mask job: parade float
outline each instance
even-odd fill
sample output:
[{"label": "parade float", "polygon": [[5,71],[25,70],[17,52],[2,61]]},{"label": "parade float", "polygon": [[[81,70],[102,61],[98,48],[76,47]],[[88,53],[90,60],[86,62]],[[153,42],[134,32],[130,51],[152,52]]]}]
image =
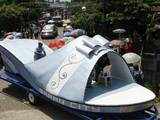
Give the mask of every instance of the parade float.
[{"label": "parade float", "polygon": [[[137,119],[156,119],[156,110],[153,109],[154,105],[155,94],[151,91],[144,87],[136,83],[125,61],[118,53],[111,49],[108,45],[109,41],[99,35],[97,35],[92,38],[86,36],[82,36],[70,42],[61,48],[53,52],[51,49],[44,45],[40,44],[36,41],[28,40],[21,40],[15,39],[11,41],[6,40],[0,42],[0,51],[4,66],[1,70],[0,74],[0,78],[26,90],[28,99],[30,103],[34,104],[37,100],[41,98],[46,99],[53,103],[62,107],[66,110],[76,114],[86,119],[104,119],[104,117],[109,116],[109,119],[122,119],[126,115],[128,120],[132,116],[134,120]],[[45,54],[42,55],[40,54],[45,51]],[[36,48],[38,44],[40,48]],[[36,55],[41,56],[39,57],[35,57]]]}]

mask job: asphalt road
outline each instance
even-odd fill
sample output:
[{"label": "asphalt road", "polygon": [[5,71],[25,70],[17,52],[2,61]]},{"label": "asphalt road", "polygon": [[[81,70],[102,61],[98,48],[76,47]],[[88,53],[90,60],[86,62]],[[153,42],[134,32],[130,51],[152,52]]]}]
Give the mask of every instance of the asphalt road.
[{"label": "asphalt road", "polygon": [[25,92],[20,89],[18,89],[15,87],[1,80],[0,81],[0,120],[76,120],[80,119],[78,117],[73,115],[54,105],[46,101],[42,101],[36,106],[30,105],[26,99],[25,98]]}]

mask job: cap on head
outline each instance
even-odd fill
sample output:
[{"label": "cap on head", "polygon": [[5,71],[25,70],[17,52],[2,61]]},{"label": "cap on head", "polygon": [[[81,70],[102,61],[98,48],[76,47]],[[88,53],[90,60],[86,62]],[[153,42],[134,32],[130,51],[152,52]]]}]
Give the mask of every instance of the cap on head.
[{"label": "cap on head", "polygon": [[39,42],[38,43],[38,47],[42,47],[43,45],[43,43]]}]

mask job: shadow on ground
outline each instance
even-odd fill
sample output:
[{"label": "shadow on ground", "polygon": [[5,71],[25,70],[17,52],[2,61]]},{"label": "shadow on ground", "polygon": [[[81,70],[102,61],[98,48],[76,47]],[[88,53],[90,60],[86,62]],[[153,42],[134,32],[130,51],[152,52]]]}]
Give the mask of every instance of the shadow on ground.
[{"label": "shadow on ground", "polygon": [[26,100],[26,92],[22,89],[18,88],[13,85],[9,85],[9,87],[3,88],[2,92],[5,94],[6,94],[11,97],[22,102],[23,103],[28,104],[26,105],[33,107],[31,108],[37,109],[41,111],[54,120],[81,120],[76,116],[72,115],[72,114],[65,111],[61,108],[47,101],[40,99],[39,103],[35,106],[29,104]]}]

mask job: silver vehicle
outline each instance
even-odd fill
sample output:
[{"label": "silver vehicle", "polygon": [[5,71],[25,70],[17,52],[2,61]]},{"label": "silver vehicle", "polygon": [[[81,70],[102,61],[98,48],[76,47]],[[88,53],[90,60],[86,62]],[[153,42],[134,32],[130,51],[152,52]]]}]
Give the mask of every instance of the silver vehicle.
[{"label": "silver vehicle", "polygon": [[48,24],[44,26],[41,32],[41,38],[44,39],[52,39],[56,37],[57,37],[58,33],[57,27],[53,24]]}]

